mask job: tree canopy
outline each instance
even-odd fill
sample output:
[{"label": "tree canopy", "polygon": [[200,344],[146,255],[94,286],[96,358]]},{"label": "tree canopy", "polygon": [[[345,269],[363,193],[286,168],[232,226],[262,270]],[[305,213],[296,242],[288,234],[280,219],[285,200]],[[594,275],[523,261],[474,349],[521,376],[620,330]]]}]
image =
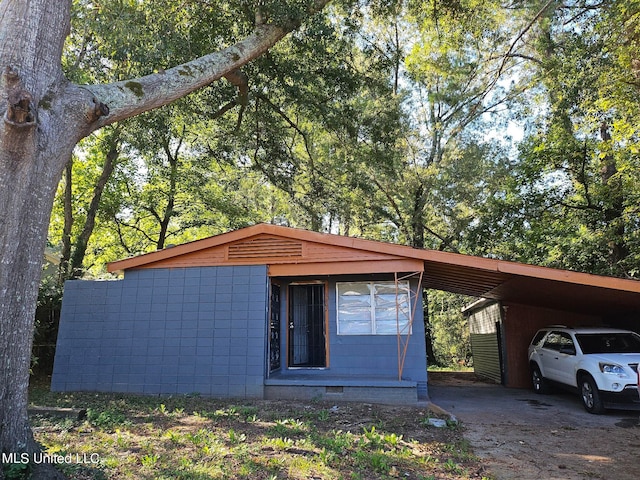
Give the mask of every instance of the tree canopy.
[{"label": "tree canopy", "polygon": [[[269,221],[396,241],[416,246],[480,254],[615,275],[634,276],[637,271],[637,202],[635,138],[635,5],[621,2],[444,2],[335,5],[224,84],[218,84],[148,118],[120,126],[124,162],[116,189],[108,190],[111,213],[101,225],[111,253],[86,264],[95,267],[120,256],[163,246],[168,234],[174,243],[259,221]],[[166,5],[127,4],[126,15],[114,15],[123,5],[106,1],[100,13],[112,17],[119,28],[93,27],[97,13],[76,3],[80,27],[67,44],[67,68],[117,79],[133,71],[140,75],[204,52],[213,33],[201,11]],[[256,202],[239,210],[232,192],[241,180]],[[130,30],[150,22],[155,26],[129,43]],[[225,35],[238,29],[224,19],[217,24]],[[517,143],[503,135],[512,130],[523,139]],[[174,208],[178,194],[190,209]],[[107,252],[96,238],[94,251]],[[51,232],[50,241],[56,244],[60,233]],[[100,32],[87,37],[82,31]]]}]

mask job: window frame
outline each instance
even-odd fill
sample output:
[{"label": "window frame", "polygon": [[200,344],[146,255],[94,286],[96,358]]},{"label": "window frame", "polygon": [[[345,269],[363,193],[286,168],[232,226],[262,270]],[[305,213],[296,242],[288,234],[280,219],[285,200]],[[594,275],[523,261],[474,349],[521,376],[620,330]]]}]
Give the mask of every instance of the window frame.
[{"label": "window frame", "polygon": [[[378,325],[382,326],[383,320],[377,321],[376,312],[383,310],[377,307],[380,303],[380,298],[383,294],[377,295],[375,287],[378,285],[386,287],[392,287],[394,290],[394,304],[399,297],[405,296],[401,303],[400,332],[401,335],[412,335],[412,316],[411,293],[410,282],[407,280],[401,280],[397,282],[397,291],[395,281],[356,281],[336,282],[336,321],[337,335],[342,336],[389,336],[398,334],[397,326],[394,325],[394,332],[379,331]],[[369,293],[368,320],[369,328],[367,332],[344,332],[344,318],[341,318],[341,286],[356,285],[360,286],[355,290],[364,290],[365,285]],[[363,298],[367,295],[359,295]]]}]

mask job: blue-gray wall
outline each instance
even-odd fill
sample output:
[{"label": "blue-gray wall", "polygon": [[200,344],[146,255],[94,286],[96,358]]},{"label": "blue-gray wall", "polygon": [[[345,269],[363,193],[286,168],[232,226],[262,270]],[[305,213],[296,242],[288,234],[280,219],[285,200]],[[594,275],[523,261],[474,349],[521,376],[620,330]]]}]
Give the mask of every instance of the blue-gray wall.
[{"label": "blue-gray wall", "polygon": [[[381,276],[354,276],[326,279],[328,287],[329,335],[329,368],[322,370],[309,370],[307,374],[321,377],[340,376],[357,378],[362,377],[366,378],[379,377],[390,379],[398,379],[398,344],[396,335],[338,335],[336,317],[337,313],[336,292],[336,282],[353,281],[393,281],[393,277]],[[409,338],[402,379],[417,382],[419,396],[426,396],[427,371],[425,337],[421,292],[420,290],[412,330],[412,334]],[[286,370],[286,346],[283,339],[283,363],[279,374],[284,376],[299,373],[299,369]],[[286,318],[288,283],[282,281],[282,319]],[[281,337],[285,340],[287,324],[283,321]],[[417,288],[417,281],[413,280],[410,288],[414,293]],[[305,282],[301,277],[295,282]]]},{"label": "blue-gray wall", "polygon": [[183,394],[196,393],[221,397],[262,397],[266,363],[267,294],[268,280],[266,266],[237,266],[233,267],[201,267],[128,271],[122,281],[70,281],[66,283],[51,388],[55,391],[108,391],[153,394]]},{"label": "blue-gray wall", "polygon": [[[105,391],[153,394],[184,394],[197,393],[219,397],[263,397],[267,365],[268,291],[269,280],[266,266],[202,267],[129,271],[122,281],[70,281],[66,283],[51,389],[55,391]],[[327,277],[329,325],[329,368],[320,370],[302,370],[305,375],[351,379],[366,383],[367,379],[393,380],[398,378],[398,348],[396,335],[338,336],[336,320],[336,281],[389,280],[386,276],[368,277]],[[419,298],[402,377],[417,384],[419,397],[426,397],[426,354],[421,300]],[[286,369],[287,325],[283,320],[281,337],[283,361],[280,376],[298,375],[300,369]],[[282,289],[282,320],[286,319],[288,280],[279,279]],[[412,283],[412,291],[418,286]]]}]

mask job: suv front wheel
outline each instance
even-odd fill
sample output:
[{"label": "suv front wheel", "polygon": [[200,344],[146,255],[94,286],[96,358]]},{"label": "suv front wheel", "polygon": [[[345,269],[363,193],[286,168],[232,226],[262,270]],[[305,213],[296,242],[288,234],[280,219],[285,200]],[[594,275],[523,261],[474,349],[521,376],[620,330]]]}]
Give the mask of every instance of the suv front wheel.
[{"label": "suv front wheel", "polygon": [[595,414],[599,414],[604,412],[604,408],[600,393],[595,382],[591,376],[587,374],[584,374],[580,376],[578,384],[583,405],[587,412]]},{"label": "suv front wheel", "polygon": [[544,394],[549,393],[550,389],[548,383],[542,375],[540,370],[537,364],[533,364],[531,367],[531,375],[533,387],[535,393]]}]

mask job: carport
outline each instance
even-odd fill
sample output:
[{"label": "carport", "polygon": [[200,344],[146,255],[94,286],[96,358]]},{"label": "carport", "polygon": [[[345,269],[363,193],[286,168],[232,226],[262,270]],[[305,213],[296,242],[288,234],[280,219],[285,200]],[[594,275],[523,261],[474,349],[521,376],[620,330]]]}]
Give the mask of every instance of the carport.
[{"label": "carport", "polygon": [[571,326],[613,326],[640,332],[640,281],[601,276],[484,258],[430,251],[425,253],[425,287],[473,296],[481,299],[466,309],[465,314],[469,316],[476,373],[509,387],[528,388],[530,384],[527,351],[528,343],[537,330],[546,325],[557,324]]}]

